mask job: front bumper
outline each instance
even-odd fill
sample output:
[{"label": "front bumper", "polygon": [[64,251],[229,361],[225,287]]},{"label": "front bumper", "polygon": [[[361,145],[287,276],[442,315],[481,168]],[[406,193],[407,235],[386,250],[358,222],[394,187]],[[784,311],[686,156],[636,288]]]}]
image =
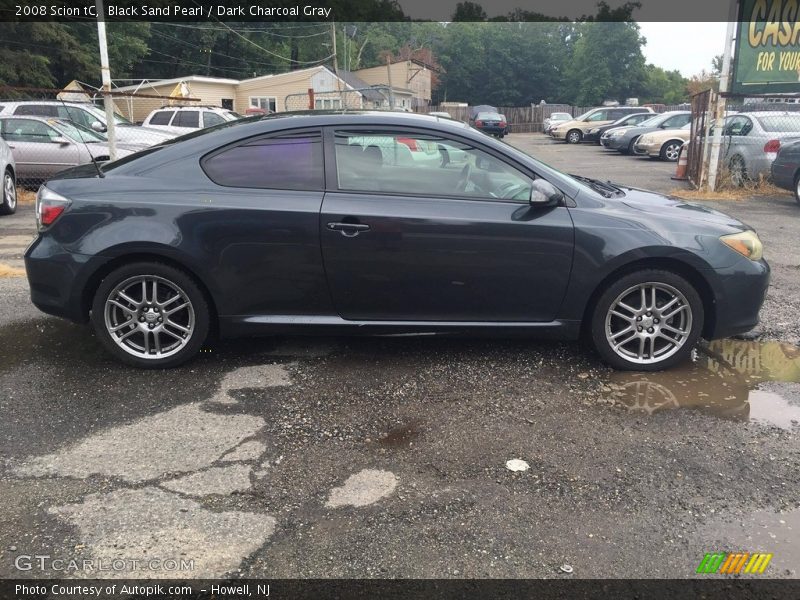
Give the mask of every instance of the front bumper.
[{"label": "front bumper", "polygon": [[603,144],[606,148],[614,150],[618,150],[627,148],[628,140],[625,140],[624,136],[620,137],[614,138],[608,138],[605,144]]},{"label": "front bumper", "polygon": [[634,146],[634,153],[638,155],[646,155],[651,157],[660,155],[660,145],[657,143],[642,144],[637,142]]},{"label": "front bumper", "polygon": [[582,141],[587,142],[599,142],[600,138],[602,134],[600,133],[595,133],[587,132],[583,134]]},{"label": "front bumper", "polygon": [[715,305],[715,317],[712,322],[706,324],[706,339],[718,339],[744,333],[754,328],[759,322],[758,314],[765,299],[769,285],[770,271],[768,263],[762,259],[756,262],[743,258],[730,267],[718,269],[707,272],[707,279],[712,283]]}]

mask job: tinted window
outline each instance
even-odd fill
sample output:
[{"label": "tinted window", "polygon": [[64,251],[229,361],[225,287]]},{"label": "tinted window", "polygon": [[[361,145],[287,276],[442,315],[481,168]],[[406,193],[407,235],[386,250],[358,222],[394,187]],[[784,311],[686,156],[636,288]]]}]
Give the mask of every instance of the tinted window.
[{"label": "tinted window", "polygon": [[599,111],[591,115],[585,119],[587,122],[602,121],[609,120],[608,113],[610,111],[602,110],[604,111]]},{"label": "tinted window", "polygon": [[54,105],[23,105],[25,104],[19,106],[15,109],[14,114],[21,115],[50,116],[54,117],[58,116],[57,109],[58,107]]},{"label": "tinted window", "polygon": [[199,111],[178,111],[171,125],[177,127],[182,127],[199,128]]},{"label": "tinted window", "polygon": [[323,153],[320,133],[303,133],[278,137],[262,138],[220,151],[205,158],[202,162],[202,166],[209,178],[219,185],[237,187],[298,190],[321,190],[324,184],[323,173]]},{"label": "tinted window", "polygon": [[796,132],[800,131],[800,115],[795,113],[788,115],[773,115],[757,117],[758,120],[765,132]]},{"label": "tinted window", "polygon": [[91,127],[92,123],[97,121],[98,119],[94,118],[90,113],[79,108],[68,106],[66,110],[69,119],[85,127]]},{"label": "tinted window", "polygon": [[652,114],[650,113],[638,113],[630,116],[625,122],[632,125],[641,123],[651,118]]},{"label": "tinted window", "polygon": [[174,113],[174,111],[159,111],[152,115],[149,124],[156,125],[168,125],[172,116]]},{"label": "tinted window", "polygon": [[217,114],[212,112],[207,111],[203,113],[203,119],[204,127],[208,127],[220,124],[226,121],[224,118]]},{"label": "tinted window", "polygon": [[475,198],[520,201],[527,202],[531,193],[531,179],[519,171],[487,153],[464,143],[435,136],[377,131],[371,132],[336,132],[336,162],[339,188],[346,190],[392,193],[420,196],[463,196]]},{"label": "tinted window", "polygon": [[668,129],[673,128],[679,128],[686,124],[690,122],[691,118],[691,114],[681,114],[669,118],[664,121],[662,128]]}]

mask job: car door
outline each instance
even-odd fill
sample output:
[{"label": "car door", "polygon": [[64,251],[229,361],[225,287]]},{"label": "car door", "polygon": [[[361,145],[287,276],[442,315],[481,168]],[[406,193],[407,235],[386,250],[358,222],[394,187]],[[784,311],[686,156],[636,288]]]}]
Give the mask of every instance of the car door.
[{"label": "car door", "polygon": [[79,163],[79,152],[75,144],[62,136],[59,132],[42,121],[23,118],[11,118],[2,120],[2,134],[11,149],[14,156],[19,179],[44,180],[63,170]]},{"label": "car door", "polygon": [[[547,322],[557,317],[571,269],[574,242],[573,225],[568,210],[562,206],[532,208],[528,201],[533,174],[478,143],[418,130],[351,128],[326,131],[326,163],[328,186],[323,202],[320,234],[324,264],[334,304],[341,317],[351,320],[454,321],[489,322]],[[414,158],[413,153],[430,155],[430,159]]]}]

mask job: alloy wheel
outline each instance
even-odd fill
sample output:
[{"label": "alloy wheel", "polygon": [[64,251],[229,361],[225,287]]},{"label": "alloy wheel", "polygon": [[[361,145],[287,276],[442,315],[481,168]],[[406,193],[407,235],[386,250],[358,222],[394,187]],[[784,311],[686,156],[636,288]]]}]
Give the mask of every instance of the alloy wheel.
[{"label": "alloy wheel", "polygon": [[142,359],[161,359],[174,355],[188,344],[194,332],[195,324],[195,311],[187,294],[177,285],[164,278],[153,275],[142,275],[129,278],[120,283],[111,291],[105,301],[104,316],[105,327],[112,340],[127,353]]},{"label": "alloy wheel", "polygon": [[664,154],[665,158],[669,161],[673,162],[678,160],[680,151],[681,144],[674,142],[669,144],[665,147]]},{"label": "alloy wheel", "polygon": [[647,282],[630,287],[621,293],[611,304],[605,319],[605,335],[610,348],[620,357],[629,362],[643,365],[661,362],[678,352],[685,344],[692,329],[692,309],[684,294],[674,287],[664,283],[654,282]]},{"label": "alloy wheel", "polygon": [[13,177],[10,173],[6,172],[4,176],[3,185],[3,196],[8,209],[12,211],[16,208],[16,189]]}]

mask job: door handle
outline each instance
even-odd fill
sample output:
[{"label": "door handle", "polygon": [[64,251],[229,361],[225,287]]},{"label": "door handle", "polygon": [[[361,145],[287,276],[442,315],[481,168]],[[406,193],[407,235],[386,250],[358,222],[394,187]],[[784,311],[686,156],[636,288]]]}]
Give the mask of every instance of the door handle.
[{"label": "door handle", "polygon": [[367,231],[370,229],[369,225],[357,223],[335,222],[331,222],[327,224],[327,229],[334,231],[339,231],[344,237],[354,237],[363,231]]}]

